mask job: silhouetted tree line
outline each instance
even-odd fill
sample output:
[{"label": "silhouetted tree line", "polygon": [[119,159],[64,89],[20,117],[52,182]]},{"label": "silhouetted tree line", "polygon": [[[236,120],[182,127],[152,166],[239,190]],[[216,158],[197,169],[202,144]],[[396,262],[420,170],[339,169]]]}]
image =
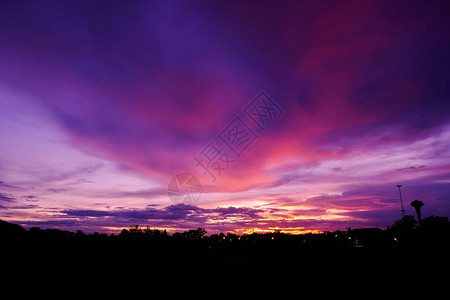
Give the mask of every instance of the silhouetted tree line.
[{"label": "silhouetted tree line", "polygon": [[39,253],[63,261],[69,257],[80,257],[106,263],[116,257],[126,257],[133,261],[143,261],[139,258],[151,259],[155,263],[211,264],[246,263],[255,263],[269,259],[274,261],[293,260],[304,261],[304,256],[331,263],[348,259],[355,261],[355,254],[368,253],[386,253],[398,250],[398,255],[402,254],[404,249],[408,249],[409,253],[426,249],[437,250],[447,253],[450,248],[450,224],[448,218],[433,216],[423,219],[419,227],[413,216],[404,216],[386,229],[370,228],[339,230],[314,234],[293,235],[279,232],[243,234],[223,233],[207,236],[207,231],[201,228],[170,234],[165,230],[153,229],[136,225],[122,231],[118,234],[109,234],[99,233],[87,234],[80,230],[73,232],[55,229],[42,229],[35,227],[26,230],[18,225],[0,221],[0,239],[5,250]]},{"label": "silhouetted tree line", "polygon": [[322,233],[293,235],[277,231],[269,233],[257,233],[238,235],[231,233],[214,234],[207,236],[207,231],[203,228],[194,229],[182,232],[177,232],[170,234],[165,230],[154,229],[137,225],[124,229],[118,234],[111,234],[99,233],[87,234],[80,230],[74,232],[56,229],[42,229],[38,227],[31,227],[28,231],[18,225],[0,220],[0,236],[2,240],[32,240],[41,244],[47,242],[95,242],[102,243],[107,241],[130,242],[139,242],[152,241],[164,243],[170,241],[202,241],[211,248],[220,245],[233,243],[238,244],[244,244],[249,243],[258,244],[286,242],[294,242],[297,246],[358,247],[367,247],[416,243],[444,244],[449,242],[450,234],[450,223],[448,217],[431,216],[423,219],[420,226],[413,216],[407,215],[395,222],[385,230],[374,228],[355,229],[349,228],[345,231],[326,231]]}]

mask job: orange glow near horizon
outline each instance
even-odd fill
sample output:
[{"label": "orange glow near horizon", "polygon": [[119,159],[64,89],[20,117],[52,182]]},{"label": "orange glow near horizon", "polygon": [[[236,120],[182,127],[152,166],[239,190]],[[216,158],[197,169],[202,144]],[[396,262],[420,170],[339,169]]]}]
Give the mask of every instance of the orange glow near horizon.
[{"label": "orange glow near horizon", "polygon": [[316,230],[307,230],[302,227],[285,227],[287,228],[273,227],[275,228],[270,227],[266,229],[262,228],[254,227],[256,228],[243,228],[232,231],[232,233],[240,235],[245,235],[243,234],[250,235],[255,233],[262,234],[275,233],[279,232],[281,233],[299,235],[312,233],[313,234],[317,234],[322,232],[324,231]]}]

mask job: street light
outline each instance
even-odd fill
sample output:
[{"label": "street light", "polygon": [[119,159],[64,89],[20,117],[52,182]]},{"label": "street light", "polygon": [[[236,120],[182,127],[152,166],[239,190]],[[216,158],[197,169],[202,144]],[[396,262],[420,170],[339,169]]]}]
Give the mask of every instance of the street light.
[{"label": "street light", "polygon": [[401,189],[401,185],[397,185],[397,187],[399,190],[400,199],[401,203],[401,208],[402,208],[401,210],[403,218],[405,214],[405,211],[402,198]]}]

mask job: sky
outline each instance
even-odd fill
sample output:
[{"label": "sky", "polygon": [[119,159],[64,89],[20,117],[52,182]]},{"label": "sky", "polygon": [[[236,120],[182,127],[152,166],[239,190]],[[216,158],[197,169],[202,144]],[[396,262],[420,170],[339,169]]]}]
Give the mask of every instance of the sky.
[{"label": "sky", "polygon": [[423,201],[422,216],[450,216],[450,6],[448,1],[66,1],[6,1],[0,3],[0,219],[24,226],[111,233],[133,225],[147,226],[173,232],[203,227],[210,233],[231,232],[239,234],[280,230],[287,233],[317,232],[369,227],[386,228],[402,216],[398,185],[400,183],[406,215],[416,215],[410,204],[415,198]]}]

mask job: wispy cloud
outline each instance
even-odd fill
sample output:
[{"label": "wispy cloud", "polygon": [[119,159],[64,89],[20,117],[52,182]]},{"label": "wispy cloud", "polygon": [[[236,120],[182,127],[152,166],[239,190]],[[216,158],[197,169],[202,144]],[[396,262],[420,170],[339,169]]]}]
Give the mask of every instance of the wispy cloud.
[{"label": "wispy cloud", "polygon": [[20,188],[17,186],[11,185],[4,183],[6,182],[0,181],[0,187],[14,189]]},{"label": "wispy cloud", "polygon": [[12,202],[16,200],[16,198],[9,194],[4,193],[0,193],[0,201],[5,202]]}]

